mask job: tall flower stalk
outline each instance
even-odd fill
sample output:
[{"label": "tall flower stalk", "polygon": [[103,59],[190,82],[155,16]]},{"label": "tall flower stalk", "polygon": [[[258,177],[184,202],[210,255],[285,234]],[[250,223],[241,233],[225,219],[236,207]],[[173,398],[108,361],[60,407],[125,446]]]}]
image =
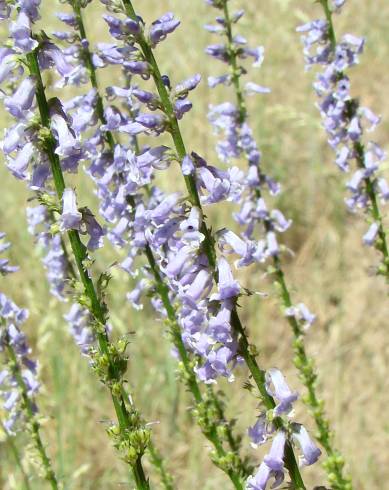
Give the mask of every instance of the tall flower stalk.
[{"label": "tall flower stalk", "polygon": [[[6,153],[8,166],[15,176],[29,182],[30,187],[39,190],[42,204],[47,205],[50,211],[60,215],[57,231],[67,234],[81,283],[74,282],[77,299],[82,308],[88,312],[91,327],[98,346],[84,346],[84,352],[89,354],[93,369],[110,392],[118,422],[112,423],[108,432],[125,461],[131,468],[137,489],[149,489],[149,483],[144,472],[142,460],[150,439],[150,431],[145,425],[131,398],[125,391],[124,379],[127,363],[126,348],[128,343],[121,338],[116,344],[110,340],[107,327],[108,311],[103,295],[109,279],[104,273],[95,285],[90,274],[90,258],[86,247],[81,240],[79,231],[83,225],[83,233],[89,235],[88,248],[93,250],[101,245],[102,230],[89,210],[83,207],[82,213],[77,209],[76,196],[72,189],[66,188],[63,169],[74,172],[82,157],[80,146],[74,137],[74,133],[58,99],[47,101],[41,70],[55,65],[62,76],[69,66],[63,58],[59,49],[44,36],[34,37],[31,31],[31,25],[39,16],[39,3],[18,2],[15,10],[8,9],[7,17],[16,12],[17,18],[10,26],[10,35],[14,46],[7,51],[9,69],[2,74],[16,81],[22,70],[18,60],[22,60],[30,75],[23,78],[15,92],[6,97],[4,103],[6,108],[19,122],[8,131],[2,149]],[[59,205],[48,191],[50,174],[52,178]],[[31,109],[35,99],[38,107],[38,113],[35,117]],[[34,148],[39,156],[33,159]],[[78,312],[73,312],[74,321]],[[16,150],[16,157],[11,156]]]},{"label": "tall flower stalk", "polygon": [[[229,174],[209,165],[199,155],[187,153],[178,122],[192,106],[188,98],[189,92],[195,89],[200,80],[197,75],[172,88],[168,77],[161,74],[154,55],[154,48],[178,27],[179,22],[171,12],[153,22],[147,35],[142,19],[136,13],[130,0],[107,3],[113,11],[127,15],[125,20],[110,15],[105,18],[115,39],[124,40],[124,45],[116,50],[126,54],[122,63],[129,73],[153,79],[157,95],[134,86],[133,95],[156,114],[139,112],[132,123],[124,123],[120,112],[112,121],[118,131],[134,135],[144,133],[158,135],[165,131],[170,133],[175,148],[158,147],[149,151],[148,156],[159,153],[159,162],[136,159],[139,175],[147,180],[152,166],[163,170],[174,160],[180,163],[188,194],[185,202],[176,194],[164,196],[152,195],[152,200],[135,211],[136,221],[143,222],[147,242],[155,250],[154,254],[169,284],[170,294],[175,296],[175,305],[186,348],[196,355],[194,370],[200,380],[208,384],[215,383],[220,376],[233,380],[232,368],[245,360],[261,396],[262,413],[271,424],[259,422],[253,430],[255,434],[262,431],[261,441],[274,433],[273,447],[256,475],[247,481],[248,488],[264,488],[271,477],[279,484],[282,480],[285,466],[295,488],[305,488],[292,448],[294,429],[301,435],[300,429],[287,423],[283,415],[288,414],[297,395],[288,389],[280,390],[281,385],[286,386],[283,376],[276,370],[266,373],[258,367],[254,349],[249,343],[246,333],[237,313],[236,300],[243,292],[238,282],[234,280],[229,263],[223,255],[219,257],[215,247],[218,237],[212,234],[204,219],[203,205],[232,199],[239,193],[241,173],[235,167]],[[306,460],[309,465],[317,460],[320,452],[313,451]],[[303,449],[307,449],[305,434],[305,430]]]},{"label": "tall flower stalk", "polygon": [[[231,85],[235,93],[236,104],[225,103],[211,108],[209,117],[217,132],[225,134],[225,139],[218,143],[217,150],[220,159],[225,162],[244,156],[249,164],[246,180],[247,194],[239,202],[242,210],[234,215],[238,223],[247,227],[243,238],[250,244],[256,228],[263,228],[266,238],[258,261],[264,263],[268,260],[273,261],[269,270],[274,278],[284,312],[293,333],[294,362],[299,372],[300,378],[308,392],[303,399],[313,415],[317,429],[317,438],[327,452],[327,459],[324,464],[328,474],[330,483],[336,488],[348,488],[349,482],[348,478],[343,476],[344,461],[338,450],[334,447],[329,422],[325,414],[324,403],[317,394],[317,377],[314,359],[307,354],[304,341],[306,331],[316,318],[303,303],[294,305],[283,268],[281,255],[282,249],[278,244],[276,233],[286,231],[292,223],[278,210],[269,211],[265,199],[266,186],[272,195],[279,192],[279,186],[262,172],[260,153],[249,126],[249,119],[246,106],[246,96],[254,94],[263,94],[269,92],[268,88],[249,82],[243,86],[241,79],[246,73],[241,60],[253,57],[255,67],[261,66],[264,56],[263,47],[249,48],[244,37],[233,32],[233,28],[244,14],[243,9],[230,14],[229,0],[206,0],[208,4],[216,8],[221,14],[216,20],[216,25],[205,26],[208,31],[225,37],[225,43],[210,45],[206,50],[208,54],[229,65],[229,73],[209,78],[209,85],[213,87],[220,85]],[[234,250],[239,244],[238,238],[229,233],[224,240]]]},{"label": "tall flower stalk", "polygon": [[[85,247],[82,243],[78,232],[74,229],[69,229],[67,233],[83,287],[87,306],[92,315],[99,348],[99,352],[94,361],[97,371],[110,391],[118,421],[118,425],[111,428],[110,434],[116,438],[118,446],[127,446],[126,462],[131,466],[136,484],[138,489],[146,489],[150,487],[144,472],[142,462],[142,457],[147,447],[149,434],[147,430],[136,425],[142,425],[137,412],[131,400],[126,394],[123,383],[123,365],[126,361],[124,357],[123,346],[116,346],[110,342],[106,331],[107,315],[106,306],[98,295],[95,286],[85,265],[88,259]],[[48,105],[40,72],[36,51],[27,55],[27,64],[31,74],[37,78],[36,94],[42,125],[50,131],[51,124]],[[58,199],[62,201],[65,190],[65,182],[51,133],[45,143],[53,177]],[[132,437],[136,441],[131,441]]]},{"label": "tall flower stalk", "polygon": [[359,99],[351,95],[351,81],[346,71],[359,62],[359,55],[363,52],[365,40],[350,34],[345,34],[339,42],[336,36],[333,20],[334,13],[339,13],[347,0],[318,0],[326,19],[318,19],[301,26],[297,30],[302,34],[307,70],[316,65],[321,67],[313,87],[319,99],[318,105],[328,137],[329,144],[336,154],[335,163],[342,172],[349,173],[353,165],[353,173],[346,185],[351,195],[344,201],[351,212],[363,211],[370,226],[363,237],[363,243],[376,249],[382,257],[376,273],[383,275],[389,284],[389,250],[387,232],[384,226],[381,203],[389,201],[389,185],[380,172],[380,166],[386,155],[380,146],[373,141],[365,142],[365,133],[372,132],[381,121],[369,108],[360,105]]},{"label": "tall flower stalk", "polygon": [[[28,433],[31,439],[31,446],[39,467],[39,472],[50,485],[53,490],[57,490],[59,487],[55,473],[41,437],[41,428],[38,409],[35,399],[40,387],[37,377],[37,363],[30,358],[31,351],[21,327],[28,317],[28,311],[20,308],[0,291],[0,349],[3,359],[3,365],[0,374],[0,395],[4,400],[3,409],[8,414],[2,425],[6,433],[10,437],[20,430]],[[7,259],[0,259],[0,274],[5,275],[16,271],[18,267],[10,266]],[[0,253],[9,248],[9,243],[2,242],[0,246]],[[17,455],[16,449],[10,439],[11,446],[15,455]],[[0,239],[5,238],[4,234],[0,232]]]},{"label": "tall flower stalk", "polygon": [[[179,357],[182,371],[181,376],[192,395],[195,402],[194,413],[204,434],[214,446],[214,453],[212,458],[217,465],[227,473],[236,488],[242,488],[241,481],[242,477],[249,474],[245,461],[241,460],[239,456],[239,443],[235,438],[232,432],[232,425],[225,419],[222,402],[211,388],[207,394],[203,394],[193,371],[193,364],[183,342],[174,307],[169,296],[169,291],[150,246],[146,243],[142,251],[148,263],[155,286],[156,292],[165,310],[169,322],[172,340]],[[104,109],[104,103],[98,86],[96,70],[93,60],[93,55],[90,50],[83,19],[81,4],[75,0],[70,2],[74,12],[76,23],[75,28],[78,33],[83,44],[83,57],[95,95],[95,110],[99,124],[109,128],[109,113],[107,118]],[[113,164],[115,155],[121,147],[116,141],[112,131],[106,130],[102,135],[105,143],[107,153],[105,155]],[[119,217],[125,217],[128,213],[132,214],[136,206],[133,194],[127,194],[125,197],[127,206],[123,209]],[[119,184],[124,185],[129,177],[124,170],[118,172]],[[135,135],[131,141],[137,155],[141,152]],[[162,475],[163,481],[168,481],[168,475]],[[144,191],[150,194],[150,189],[146,185]],[[223,448],[226,440],[229,449]],[[117,239],[112,242],[117,245]],[[107,173],[111,172],[108,167]],[[105,56],[100,52],[101,57]],[[160,460],[157,456],[156,461]]]}]

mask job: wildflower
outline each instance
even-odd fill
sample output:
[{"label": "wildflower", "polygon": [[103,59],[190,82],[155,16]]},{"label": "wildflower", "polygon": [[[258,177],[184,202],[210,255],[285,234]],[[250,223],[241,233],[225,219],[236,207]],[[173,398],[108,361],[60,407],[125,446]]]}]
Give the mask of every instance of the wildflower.
[{"label": "wildflower", "polygon": [[60,222],[60,226],[62,231],[74,229],[79,229],[81,222],[82,218],[82,214],[78,210],[76,202],[76,197],[75,193],[73,189],[68,188],[64,190],[63,197],[63,207]]},{"label": "wildflower", "polygon": [[301,465],[311,465],[317,462],[321,454],[320,449],[314,444],[309,435],[305,427],[299,424],[293,424],[293,437],[299,444],[304,455],[301,458]]}]

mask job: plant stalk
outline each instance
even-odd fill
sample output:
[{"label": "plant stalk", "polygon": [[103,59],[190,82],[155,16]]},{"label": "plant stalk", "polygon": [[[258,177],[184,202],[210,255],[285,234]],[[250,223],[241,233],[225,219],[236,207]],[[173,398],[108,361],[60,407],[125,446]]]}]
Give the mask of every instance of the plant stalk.
[{"label": "plant stalk", "polygon": [[[331,434],[328,420],[325,416],[324,405],[323,401],[319,399],[316,393],[316,384],[317,376],[315,373],[315,367],[313,359],[308,357],[305,347],[304,340],[304,329],[300,322],[293,316],[289,316],[287,319],[294,336],[293,346],[295,355],[294,361],[295,365],[299,372],[300,378],[307,389],[308,393],[304,400],[314,418],[318,432],[317,437],[324,448],[330,461],[340,458],[339,452],[332,446]],[[228,0],[224,0],[224,14],[227,40],[231,66],[232,78],[238,109],[240,116],[239,123],[242,124],[247,120],[247,113],[240,83],[240,73],[238,65],[238,57],[233,42],[232,24],[229,12]],[[273,259],[275,282],[279,289],[283,308],[289,308],[293,306],[290,291],[287,285],[280,257],[277,255]],[[343,465],[336,464],[331,466],[330,472],[335,472],[338,481],[342,483],[344,480],[342,473]],[[257,197],[261,198],[261,190],[257,187],[256,192]],[[270,231],[269,223],[265,222],[266,231]]]},{"label": "plant stalk", "polygon": [[[364,179],[366,192],[370,201],[371,206],[369,209],[369,213],[371,217],[379,226],[378,231],[379,240],[376,244],[376,249],[381,253],[383,258],[382,265],[382,275],[385,276],[387,283],[389,283],[389,248],[387,236],[383,223],[383,220],[379,205],[379,200],[371,178],[369,177]],[[330,8],[328,0],[319,0],[320,5],[323,7],[324,12],[328,25],[328,34],[332,50],[334,53],[337,45],[337,41],[333,20],[333,13]],[[356,141],[353,146],[356,154],[357,166],[362,169],[367,169],[365,151],[364,145],[360,141]]]},{"label": "plant stalk", "polygon": [[[178,351],[185,370],[187,385],[192,394],[197,405],[204,401],[201,391],[196,379],[191,362],[184,344],[181,334],[181,330],[178,324],[175,310],[169,298],[169,289],[161,276],[159,269],[150,246],[146,243],[145,254],[153,274],[157,291],[167,312],[168,318],[170,322],[173,342]],[[92,87],[96,89],[97,105],[97,115],[101,122],[105,125],[104,107],[97,80],[96,70],[92,62],[91,52],[85,47],[84,52],[86,61]],[[217,432],[217,427],[213,426],[210,431],[203,432],[205,435],[215,447],[219,457],[225,457],[226,453]],[[76,15],[78,27],[80,34],[83,39],[87,39],[87,37],[80,7],[76,6],[77,2],[72,3]],[[221,403],[213,391],[211,397],[217,409],[220,421],[224,420],[224,414]],[[227,433],[227,438],[230,446],[233,451],[237,451],[237,444],[228,423],[226,427]],[[238,473],[231,471],[227,471],[237,490],[242,488]],[[115,145],[115,139],[111,132],[106,132],[106,140],[112,153]],[[135,210],[135,203],[132,196],[127,196],[128,204]],[[243,471],[245,471],[243,460],[239,462]],[[139,146],[137,145],[136,152],[139,153]],[[155,453],[155,449],[153,449],[151,454]]]},{"label": "plant stalk", "polygon": [[[55,187],[58,199],[62,201],[62,197],[65,187],[65,183],[59,159],[55,152],[55,141],[51,132],[49,107],[46,96],[38,62],[38,48],[27,56],[27,63],[31,74],[35,77],[37,85],[36,90],[36,96],[42,125],[50,131],[50,135],[46,142],[46,151],[49,159]],[[80,277],[82,283],[84,287],[85,293],[90,302],[90,309],[93,316],[97,323],[104,328],[105,324],[105,317],[104,308],[98,297],[94,284],[84,263],[87,258],[86,248],[82,243],[79,234],[76,230],[69,230],[67,233]],[[129,416],[123,396],[115,394],[110,386],[111,395],[120,428],[123,431],[130,428]],[[119,379],[119,375],[117,369],[113,363],[111,357],[109,350],[109,343],[106,331],[103,334],[100,330],[96,333],[100,352],[109,359],[110,369],[114,379]],[[141,461],[137,461],[136,465],[132,466],[135,481],[139,490],[149,489],[149,484],[144,474]]]},{"label": "plant stalk", "polygon": [[[160,71],[152,50],[143,33],[141,33],[137,39],[145,58],[152,68],[152,76],[166,114],[169,119],[171,135],[180,161],[183,160],[187,153],[178,122],[174,112],[173,106],[166,88],[163,82]],[[233,309],[231,320],[232,328],[240,337],[239,343],[242,355],[245,360],[251,374],[263,398],[263,402],[268,409],[274,408],[275,404],[273,399],[267,394],[264,383],[265,377],[265,373],[259,367],[256,361],[255,356],[250,353],[249,344],[245,331],[240,321],[236,308]],[[291,479],[296,489],[305,489],[304,485],[294,453],[292,448],[289,445],[285,453],[285,465],[288,470]],[[215,271],[216,267],[216,255],[213,238],[204,220],[202,222],[201,232],[205,235],[204,246],[204,252],[207,256],[210,267]],[[196,185],[195,179],[193,175],[184,176],[186,185],[191,203],[202,211],[202,207]],[[131,0],[122,0],[127,13],[134,21],[138,19]]]},{"label": "plant stalk", "polygon": [[7,344],[7,351],[11,364],[13,373],[20,390],[25,410],[31,430],[32,437],[37,451],[39,455],[42,466],[44,470],[44,477],[50,485],[53,490],[58,490],[59,488],[56,476],[40,435],[40,425],[34,413],[34,408],[28,394],[28,389],[22,375],[17,357],[14,350],[11,345]]}]

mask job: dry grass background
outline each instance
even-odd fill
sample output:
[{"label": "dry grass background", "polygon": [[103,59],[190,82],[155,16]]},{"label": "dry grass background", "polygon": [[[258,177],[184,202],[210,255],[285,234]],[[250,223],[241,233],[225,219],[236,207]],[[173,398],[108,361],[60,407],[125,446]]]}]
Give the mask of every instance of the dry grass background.
[{"label": "dry grass background", "polygon": [[[320,375],[319,391],[325,399],[338,446],[344,453],[357,490],[388,489],[389,473],[387,454],[389,425],[386,414],[389,401],[388,375],[387,292],[382,280],[371,275],[371,267],[377,260],[375,253],[362,247],[361,236],[365,228],[361,220],[346,213],[342,200],[344,180],[334,166],[321,129],[311,86],[313,74],[304,72],[300,42],[294,27],[321,12],[310,0],[276,0],[268,1],[232,0],[233,6],[246,8],[247,14],[241,24],[241,31],[252,42],[266,46],[266,60],[260,72],[250,72],[251,80],[272,87],[272,95],[250,99],[251,121],[263,152],[265,169],[282,180],[284,192],[278,204],[295,222],[285,237],[286,244],[294,251],[294,257],[287,260],[287,274],[296,299],[306,302],[318,315],[318,321],[307,336],[308,351],[315,357]],[[1,289],[21,305],[31,309],[28,332],[41,363],[45,390],[39,401],[46,418],[43,430],[65,489],[80,490],[107,490],[124,487],[127,478],[124,466],[119,462],[104,432],[104,424],[113,413],[106,393],[98,384],[73,345],[62,317],[63,307],[49,297],[38,253],[26,231],[24,206],[28,197],[23,183],[16,182],[1,165],[0,169],[1,189],[0,229],[6,231],[14,244],[12,255],[22,271],[2,281]],[[169,344],[161,324],[155,321],[151,309],[136,313],[125,303],[124,296],[129,285],[126,278],[115,270],[109,299],[112,323],[119,333],[134,331],[128,376],[138,405],[148,420],[161,422],[155,425],[155,441],[166,457],[180,490],[230,488],[228,481],[209,461],[207,445],[188,413],[191,398],[176,384],[174,362],[169,355]],[[389,82],[389,3],[385,0],[349,0],[342,16],[336,19],[339,31],[350,31],[367,37],[367,47],[360,66],[353,70],[353,92],[361,95],[363,103],[382,114],[384,121],[376,136],[383,145],[388,142],[389,112],[387,97]],[[182,28],[160,47],[157,54],[162,68],[176,82],[198,71],[205,77],[223,69],[202,54],[207,42],[213,42],[201,28],[214,14],[201,0],[135,0],[134,4],[148,21],[169,10],[174,10],[182,21]],[[244,302],[243,317],[260,349],[260,364],[265,367],[277,366],[284,370],[292,388],[301,388],[291,363],[290,331],[280,312],[274,290],[259,268],[242,277],[244,286],[270,293],[266,300],[253,297]],[[214,139],[206,119],[207,104],[228,98],[227,90],[210,91],[204,82],[194,95],[195,108],[182,124],[184,134],[191,147],[212,160]],[[238,418],[238,426],[242,431],[254,421],[255,403],[240,387],[246,379],[243,371],[234,385],[222,384],[229,397],[229,416]],[[3,442],[0,446],[0,488],[20,488],[21,482]],[[97,41],[106,30],[100,18],[101,8],[95,0],[88,8],[88,27],[92,38]],[[59,2],[46,0],[44,4],[45,29],[48,33],[57,24],[55,17]],[[323,472],[318,465],[303,472],[309,485],[324,483]],[[208,213],[215,228],[229,221],[229,208]],[[97,268],[103,269],[118,257],[109,249],[98,253]],[[89,182],[80,176],[80,202],[93,202]],[[300,404],[296,415],[312,429],[312,422]],[[106,71],[101,74],[101,82],[106,83],[112,75]],[[43,483],[34,479],[34,489],[46,488]],[[261,453],[247,449],[259,462]],[[27,442],[21,437],[19,446],[24,447]]]}]

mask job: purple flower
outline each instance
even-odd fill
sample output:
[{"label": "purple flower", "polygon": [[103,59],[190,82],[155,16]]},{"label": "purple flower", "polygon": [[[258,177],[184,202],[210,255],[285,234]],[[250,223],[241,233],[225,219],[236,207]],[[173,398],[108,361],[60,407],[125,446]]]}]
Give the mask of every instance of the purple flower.
[{"label": "purple flower", "polygon": [[241,289],[239,283],[235,280],[234,280],[231,268],[228,262],[223,256],[218,259],[218,293],[213,295],[212,295],[211,299],[215,299],[223,301],[229,299],[234,298],[240,294]]},{"label": "purple flower", "polygon": [[26,122],[20,122],[10,128],[6,132],[4,140],[2,142],[2,149],[7,155],[13,152],[21,143],[26,130]]},{"label": "purple flower", "polygon": [[169,12],[158,19],[154,21],[150,29],[150,33],[149,34],[152,47],[155,47],[158,43],[162,41],[180,25],[180,21],[174,18],[174,14]]},{"label": "purple flower", "polygon": [[59,223],[61,231],[65,231],[73,229],[78,230],[80,226],[82,218],[82,214],[78,210],[76,200],[76,195],[73,189],[67,187],[64,191],[62,200],[63,206],[61,215]]},{"label": "purple flower", "polygon": [[174,111],[176,116],[179,120],[183,118],[184,114],[188,112],[192,109],[192,104],[189,100],[185,99],[179,99],[175,102],[174,107]]},{"label": "purple flower", "polygon": [[245,91],[247,95],[262,94],[266,94],[272,92],[269,88],[261,86],[257,84],[250,82],[249,82],[245,84]]},{"label": "purple flower", "polygon": [[13,95],[5,98],[4,103],[6,108],[14,117],[18,119],[22,119],[26,116],[25,112],[31,109],[32,105],[35,95],[35,81],[33,77],[26,77],[19,86]]},{"label": "purple flower", "polygon": [[289,317],[295,317],[296,320],[304,322],[306,328],[308,328],[314,323],[316,319],[316,315],[310,312],[304,303],[300,303],[295,306],[290,307],[285,310],[285,315]]},{"label": "purple flower", "polygon": [[45,206],[40,205],[33,207],[27,207],[27,213],[28,231],[34,236],[39,246],[43,248],[44,253],[43,264],[46,270],[47,277],[50,287],[50,291],[59,301],[66,301],[65,290],[65,286],[68,276],[68,264],[62,248],[61,237],[59,234],[52,236],[50,232],[50,219]]},{"label": "purple flower", "polygon": [[194,162],[193,161],[189,155],[186,155],[183,160],[182,163],[182,167],[181,165],[183,175],[187,176],[193,174],[195,170]]},{"label": "purple flower", "polygon": [[134,289],[129,293],[127,293],[127,299],[136,310],[141,310],[143,309],[143,305],[140,300],[142,296],[150,283],[144,278],[139,281]]},{"label": "purple flower", "polygon": [[147,77],[149,76],[151,72],[151,68],[148,62],[144,61],[126,61],[124,64],[124,68],[128,69],[129,72],[134,75],[141,75]]},{"label": "purple flower", "polygon": [[284,479],[284,472],[274,472],[263,462],[260,466],[257,472],[254,476],[250,476],[247,481],[247,490],[266,490],[267,485],[271,478],[274,477],[275,481],[272,486],[273,489],[281,485]]},{"label": "purple flower", "polygon": [[6,1],[7,0],[1,0],[0,3],[0,20],[4,20],[9,18],[11,12],[11,8]]},{"label": "purple flower", "polygon": [[219,311],[216,316],[209,318],[208,331],[212,339],[219,343],[227,345],[235,341],[234,339],[230,322],[231,318],[232,303],[228,301],[222,303]]},{"label": "purple flower", "polygon": [[254,426],[248,428],[248,434],[251,440],[253,447],[256,447],[263,444],[267,441],[268,435],[268,423],[266,419],[266,415],[261,414],[258,419]]},{"label": "purple flower", "polygon": [[70,79],[78,69],[78,67],[75,68],[71,63],[69,63],[63,51],[59,49],[56,45],[50,42],[45,42],[42,48],[39,52],[39,59],[41,68],[48,68],[54,66],[61,77],[63,77],[66,81]]},{"label": "purple flower", "polygon": [[377,185],[381,196],[384,201],[388,201],[389,199],[389,186],[387,182],[384,178],[381,178],[377,180]]},{"label": "purple flower", "polygon": [[186,80],[185,80],[176,86],[174,90],[175,96],[180,98],[184,98],[188,95],[189,91],[193,90],[197,87],[201,80],[201,74],[197,74],[192,77]]},{"label": "purple flower", "polygon": [[11,72],[16,68],[17,64],[15,57],[15,51],[10,48],[0,48],[0,83],[7,79]]},{"label": "purple flower", "polygon": [[270,452],[264,457],[264,461],[267,466],[272,470],[278,472],[282,472],[284,468],[284,462],[283,460],[284,456],[284,452],[286,440],[286,435],[283,430],[278,431],[273,440]]},{"label": "purple flower", "polygon": [[279,370],[275,368],[270,368],[266,373],[266,386],[267,392],[277,400],[278,404],[274,410],[275,415],[288,414],[292,410],[293,406],[293,402],[297,400],[298,396],[297,392],[292,392],[288,386],[283,375]]},{"label": "purple flower", "polygon": [[64,117],[59,114],[53,114],[51,117],[51,127],[56,138],[58,143],[55,153],[60,156],[65,157],[80,156],[80,152],[81,146],[74,133],[69,127],[67,122]]},{"label": "purple flower", "polygon": [[164,116],[159,114],[139,114],[136,119],[135,121],[143,126],[148,129],[157,131],[158,133],[163,131],[166,123],[166,120]]},{"label": "purple flower", "polygon": [[11,23],[10,28],[10,34],[14,41],[15,48],[19,49],[24,53],[28,53],[34,50],[38,46],[38,42],[31,38],[31,23],[29,18],[25,11],[21,10],[18,16],[16,21]]},{"label": "purple flower", "polygon": [[205,52],[209,55],[217,59],[226,63],[228,63],[229,59],[229,57],[227,49],[225,45],[221,44],[213,44],[215,45],[210,45],[206,48]]},{"label": "purple flower", "polygon": [[370,226],[368,230],[363,237],[363,243],[368,246],[373,246],[377,238],[380,226],[377,222],[373,222]]},{"label": "purple flower", "polygon": [[83,209],[82,218],[83,224],[86,228],[86,232],[89,236],[89,240],[87,244],[87,248],[92,251],[102,247],[103,245],[103,240],[105,232],[94,216],[89,209],[85,208]]},{"label": "purple flower", "polygon": [[314,464],[319,458],[321,454],[320,450],[314,443],[311,439],[306,429],[300,424],[293,424],[293,438],[297,441],[301,448],[303,455],[300,461],[302,465],[306,466]]},{"label": "purple flower", "polygon": [[91,326],[91,320],[90,313],[86,309],[82,308],[79,304],[75,303],[71,307],[70,311],[64,316],[65,320],[69,323],[70,328],[70,332],[81,351],[84,355],[88,355],[91,347],[92,347],[95,341],[95,335]]},{"label": "purple flower", "polygon": [[26,13],[31,21],[34,22],[40,18],[39,12],[39,8],[41,1],[42,0],[17,0],[17,5],[20,9],[22,11]]},{"label": "purple flower", "polygon": [[27,143],[17,154],[15,158],[8,157],[7,162],[7,166],[14,176],[19,179],[23,180],[27,180],[28,176],[27,170],[35,150],[32,143]]},{"label": "purple flower", "polygon": [[208,78],[208,84],[210,88],[214,88],[218,85],[222,84],[227,86],[230,85],[231,81],[231,75],[228,74],[216,77],[211,76],[209,77]]}]

